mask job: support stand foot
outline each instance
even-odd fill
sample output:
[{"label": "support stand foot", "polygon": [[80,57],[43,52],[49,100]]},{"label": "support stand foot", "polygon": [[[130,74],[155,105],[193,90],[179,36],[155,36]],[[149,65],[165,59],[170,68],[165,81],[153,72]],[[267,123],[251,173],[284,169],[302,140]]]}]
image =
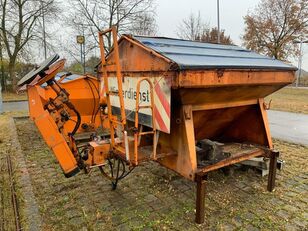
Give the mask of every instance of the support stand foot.
[{"label": "support stand foot", "polygon": [[205,185],[207,177],[208,176],[196,176],[197,185],[196,200],[196,217],[195,219],[196,223],[200,224],[204,223],[205,209]]},{"label": "support stand foot", "polygon": [[272,151],[270,155],[270,162],[269,171],[268,180],[267,189],[270,193],[271,192],[274,190],[275,186],[276,173],[277,165],[277,159],[279,156],[279,152],[275,151]]}]

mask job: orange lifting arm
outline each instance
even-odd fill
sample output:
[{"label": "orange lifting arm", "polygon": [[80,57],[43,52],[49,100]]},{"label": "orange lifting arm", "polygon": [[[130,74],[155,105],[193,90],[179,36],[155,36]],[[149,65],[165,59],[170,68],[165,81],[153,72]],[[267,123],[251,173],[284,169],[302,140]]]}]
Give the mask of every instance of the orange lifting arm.
[{"label": "orange lifting arm", "polygon": [[59,133],[58,127],[53,119],[47,110],[45,110],[43,105],[42,100],[39,94],[39,90],[40,86],[33,86],[28,88],[29,106],[30,117],[34,121],[47,145],[50,147],[58,160],[61,167],[63,171],[65,176],[68,177],[72,176],[79,172],[79,168],[77,162],[66,141],[60,132]]}]

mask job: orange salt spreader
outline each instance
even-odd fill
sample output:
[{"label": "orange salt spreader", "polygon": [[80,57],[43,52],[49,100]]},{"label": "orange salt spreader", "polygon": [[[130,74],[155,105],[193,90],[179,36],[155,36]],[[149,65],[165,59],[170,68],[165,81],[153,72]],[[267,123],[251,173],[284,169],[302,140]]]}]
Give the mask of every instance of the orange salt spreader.
[{"label": "orange salt spreader", "polygon": [[[63,69],[65,61],[56,55],[51,57],[19,81],[20,90],[27,90],[29,101],[30,116],[38,128],[47,144],[53,151],[66,177],[70,177],[83,170],[87,173],[96,167],[111,181],[114,190],[119,181],[129,174],[133,168],[146,161],[155,161],[188,179],[197,183],[196,210],[196,222],[201,224],[204,220],[205,179],[209,172],[255,157],[270,158],[268,182],[268,190],[273,191],[275,184],[276,164],[279,153],[273,149],[268,122],[264,97],[293,82],[296,68],[277,60],[263,56],[236,46],[204,43],[166,38],[123,35],[118,41],[116,29],[112,28],[98,34],[101,54],[98,76],[64,74],[59,76],[59,72]],[[105,55],[104,36],[109,33],[113,36],[114,45],[110,52]]]}]

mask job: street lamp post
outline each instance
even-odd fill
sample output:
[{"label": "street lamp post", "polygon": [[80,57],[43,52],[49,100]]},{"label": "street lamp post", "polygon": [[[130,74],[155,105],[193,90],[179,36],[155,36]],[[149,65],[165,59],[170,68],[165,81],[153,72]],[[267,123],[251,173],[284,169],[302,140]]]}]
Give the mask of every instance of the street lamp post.
[{"label": "street lamp post", "polygon": [[300,41],[296,40],[292,43],[299,44],[300,44],[300,51],[298,61],[298,74],[296,78],[296,88],[297,88],[301,77],[302,67],[302,58],[303,54],[302,49],[302,44],[304,43],[308,43],[308,40],[304,40],[303,42],[302,38]]},{"label": "street lamp post", "polygon": [[217,31],[218,29],[217,34],[218,37],[217,40],[218,45],[220,42],[220,11],[219,7],[220,9],[219,4],[219,0],[217,0]]},{"label": "street lamp post", "polygon": [[41,3],[42,19],[43,38],[44,52],[44,56],[46,60],[47,58],[47,48],[46,37],[45,22],[45,14],[44,10],[45,12],[44,5],[44,0],[42,0]]},{"label": "street lamp post", "polygon": [[85,75],[85,39],[84,35],[78,35],[77,37],[76,35],[76,40],[79,45],[80,43],[80,63],[83,67],[83,71]]}]

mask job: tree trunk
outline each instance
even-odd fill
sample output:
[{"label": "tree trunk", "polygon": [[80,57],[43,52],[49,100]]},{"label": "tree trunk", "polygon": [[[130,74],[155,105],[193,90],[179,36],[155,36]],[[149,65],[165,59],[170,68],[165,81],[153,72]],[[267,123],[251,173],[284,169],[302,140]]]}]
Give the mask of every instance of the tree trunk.
[{"label": "tree trunk", "polygon": [[8,69],[11,81],[12,81],[12,90],[15,92],[17,88],[17,81],[15,69],[15,60],[13,60],[11,59],[8,66]]},{"label": "tree trunk", "polygon": [[[0,83],[2,87],[2,91],[6,91],[6,86],[5,75],[4,71],[3,56],[2,49],[2,45],[0,42],[0,60],[1,64],[0,65],[1,65],[0,70],[1,68],[1,83]],[[1,91],[0,93],[1,95]]]},{"label": "tree trunk", "polygon": [[2,91],[6,91],[6,83],[4,73],[1,69],[1,83],[0,83],[2,87]]}]

